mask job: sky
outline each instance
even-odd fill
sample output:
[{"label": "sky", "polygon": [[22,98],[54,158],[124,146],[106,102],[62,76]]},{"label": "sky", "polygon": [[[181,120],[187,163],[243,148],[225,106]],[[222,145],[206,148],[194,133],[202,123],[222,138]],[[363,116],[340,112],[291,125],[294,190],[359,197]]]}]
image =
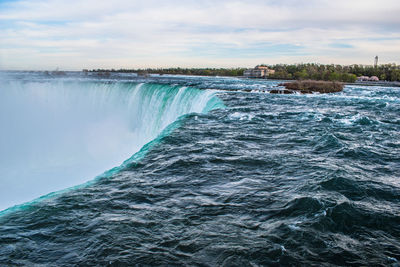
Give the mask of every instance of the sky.
[{"label": "sky", "polygon": [[0,0],[0,69],[5,70],[74,70],[102,68],[217,67],[252,67],[258,64],[275,64],[310,63],[333,64],[373,64],[374,57],[378,54],[380,63],[400,63],[400,3],[396,0],[309,0],[305,1],[291,0],[238,1],[230,0],[148,0],[144,1],[128,0],[26,0],[20,1]]}]

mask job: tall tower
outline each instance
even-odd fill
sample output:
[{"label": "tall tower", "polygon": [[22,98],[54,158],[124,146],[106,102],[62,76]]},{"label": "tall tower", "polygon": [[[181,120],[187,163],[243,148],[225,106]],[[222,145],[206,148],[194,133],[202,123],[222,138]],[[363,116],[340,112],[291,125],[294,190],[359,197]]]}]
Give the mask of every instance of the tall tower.
[{"label": "tall tower", "polygon": [[378,56],[376,56],[374,62],[374,67],[376,68],[378,64]]}]

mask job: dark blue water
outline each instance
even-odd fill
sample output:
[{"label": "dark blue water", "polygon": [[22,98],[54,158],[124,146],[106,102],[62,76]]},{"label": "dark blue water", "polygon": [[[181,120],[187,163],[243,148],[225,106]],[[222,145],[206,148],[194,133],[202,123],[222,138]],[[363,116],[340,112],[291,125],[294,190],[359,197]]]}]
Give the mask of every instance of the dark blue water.
[{"label": "dark blue water", "polygon": [[101,178],[84,187],[73,189],[5,213],[0,218],[0,265],[44,265],[67,266],[71,265],[156,266],[311,266],[400,266],[400,88],[346,86],[342,93],[323,95],[276,95],[267,93],[277,82],[220,78],[174,77],[135,78],[128,76],[107,78],[104,83],[122,81],[136,83],[141,82],[175,86],[187,86],[207,90],[218,89],[216,96],[223,101],[225,108],[220,107],[204,113],[192,113],[180,118],[180,124],[149,148],[141,159],[130,163],[108,177]]}]

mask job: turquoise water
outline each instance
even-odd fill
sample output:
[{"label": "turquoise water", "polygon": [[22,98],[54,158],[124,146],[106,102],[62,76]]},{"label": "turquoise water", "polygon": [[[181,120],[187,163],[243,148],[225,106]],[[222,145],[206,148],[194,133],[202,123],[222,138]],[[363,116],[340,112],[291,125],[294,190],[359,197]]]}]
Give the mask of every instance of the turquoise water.
[{"label": "turquoise water", "polygon": [[[25,73],[8,74],[7,81],[13,85],[12,91],[46,85],[63,91],[61,101],[56,105],[58,109],[65,99],[72,99],[78,114],[83,114],[76,102],[82,101],[82,108],[91,107],[78,125],[76,132],[82,131],[85,125],[104,120],[110,114],[123,118],[118,126],[129,125],[134,137],[143,135],[140,147],[111,167],[120,166],[93,180],[95,176],[111,168],[106,168],[72,187],[91,180],[83,186],[74,187],[6,212],[0,218],[0,263],[4,265],[160,265],[243,266],[298,265],[364,265],[397,266],[400,258],[400,130],[400,93],[399,88],[348,86],[341,93],[325,95],[276,95],[267,93],[279,82],[262,80],[245,80],[235,78],[156,76],[144,79],[127,75],[115,75],[107,79],[71,73],[61,78]],[[127,132],[107,130],[107,124],[98,132],[101,141]],[[117,143],[115,154],[110,150],[110,160],[131,140],[128,135]],[[84,160],[85,152],[76,156]],[[90,93],[81,93],[88,88]]]},{"label": "turquoise water", "polygon": [[115,172],[119,168],[113,169],[131,158],[137,160],[144,152],[135,155],[144,145],[169,131],[166,126],[178,126],[180,117],[194,112],[202,113],[223,105],[221,101],[215,97],[213,91],[203,91],[193,88],[146,83],[124,82],[115,81],[111,82],[66,80],[60,79],[50,80],[45,77],[23,81],[10,77],[1,85],[0,98],[0,122],[3,127],[1,135],[0,170],[3,175],[0,193],[0,210],[28,201],[46,194],[89,181],[98,175],[103,176]]}]

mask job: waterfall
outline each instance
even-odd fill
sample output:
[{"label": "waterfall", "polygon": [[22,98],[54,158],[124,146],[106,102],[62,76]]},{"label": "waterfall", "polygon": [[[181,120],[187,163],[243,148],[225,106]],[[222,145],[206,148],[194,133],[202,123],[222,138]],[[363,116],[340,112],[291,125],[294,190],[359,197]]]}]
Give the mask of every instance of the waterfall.
[{"label": "waterfall", "polygon": [[10,80],[0,84],[0,121],[1,125],[0,140],[0,169],[1,175],[0,202],[0,210],[25,202],[46,194],[86,182],[129,159],[145,145],[159,136],[166,127],[184,115],[192,113],[204,113],[224,105],[212,90],[200,90],[195,88],[145,83],[53,80],[54,81],[26,81]]}]

